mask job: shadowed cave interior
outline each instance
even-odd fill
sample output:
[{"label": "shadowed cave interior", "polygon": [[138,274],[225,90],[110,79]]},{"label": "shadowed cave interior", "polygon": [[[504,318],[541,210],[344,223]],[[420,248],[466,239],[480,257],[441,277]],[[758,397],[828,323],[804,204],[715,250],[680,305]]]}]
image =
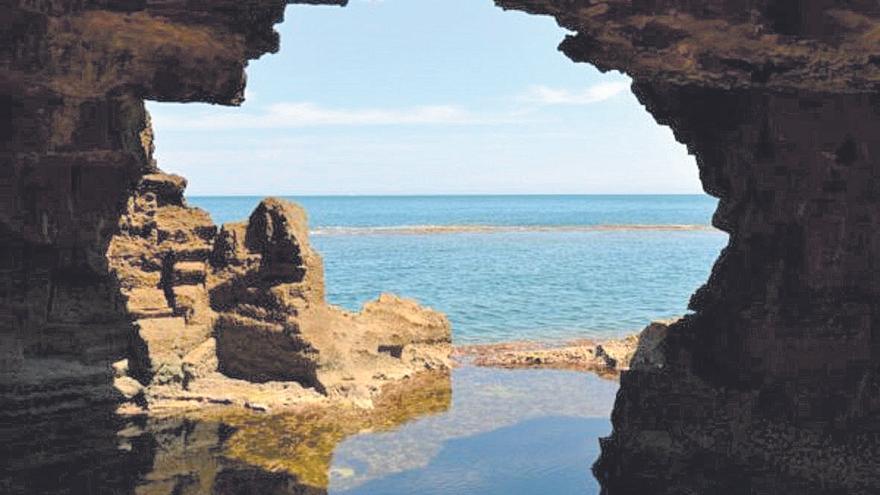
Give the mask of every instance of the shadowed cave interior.
[{"label": "shadowed cave interior", "polygon": [[[743,7],[730,2],[497,0],[498,6],[551,16],[572,32],[559,47],[572,60],[621,71],[633,78],[633,91],[658,122],[669,127],[696,158],[705,191],[721,200],[712,224],[730,234],[730,242],[690,305],[695,312],[670,328],[662,345],[663,361],[624,372],[613,415],[614,433],[602,442],[602,456],[593,469],[605,493],[871,493],[877,490],[880,341],[877,336],[877,177],[880,53],[876,38],[880,13],[872,2],[760,0]],[[17,2],[0,7],[2,30],[0,101],[0,377],[6,460],[0,486],[12,493],[48,472],[57,472],[73,486],[126,486],[155,462],[155,439],[142,446],[135,435],[127,454],[119,455],[118,393],[108,363],[143,355],[145,344],[131,325],[137,320],[108,254],[129,207],[148,191],[158,207],[173,206],[183,188],[164,180],[142,181],[157,172],[144,100],[239,104],[247,61],[279,48],[273,25],[281,20],[286,1],[239,2],[221,1],[195,5],[188,2]],[[310,493],[293,479],[245,466],[219,468],[212,489],[225,494],[258,482],[279,493]],[[177,261],[206,260],[216,227],[196,222],[201,227],[185,232],[169,227],[170,239],[185,236]],[[164,368],[133,358],[132,365],[153,378]],[[190,428],[184,422],[168,424],[173,436]],[[207,431],[211,442],[223,440],[225,428]],[[24,448],[35,436],[44,440],[40,449]],[[163,309],[144,304],[141,316]],[[80,426],[89,443],[76,443]],[[101,467],[80,472],[78,462]],[[197,318],[180,328],[199,328]]]}]

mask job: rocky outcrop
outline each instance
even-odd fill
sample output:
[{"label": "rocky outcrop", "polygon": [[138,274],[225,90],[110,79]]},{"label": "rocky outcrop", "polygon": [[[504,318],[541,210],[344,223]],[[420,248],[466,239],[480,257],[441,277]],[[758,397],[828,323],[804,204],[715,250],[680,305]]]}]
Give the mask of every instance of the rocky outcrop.
[{"label": "rocky outcrop", "polygon": [[[211,405],[236,404],[260,411],[305,403],[326,404],[331,399],[317,391],[318,383],[280,382],[254,383],[220,374],[215,327],[223,315],[238,313],[241,308],[214,310],[210,289],[239,275],[218,276],[212,264],[218,232],[206,213],[183,203],[184,179],[162,174],[153,159],[152,131],[143,100],[207,102],[232,105],[242,102],[247,61],[278,49],[278,36],[272,26],[281,20],[287,0],[186,2],[182,1],[14,1],[0,3],[0,436],[5,463],[0,472],[0,491],[7,493],[131,492],[140,483],[155,448],[137,443],[119,445],[119,403],[138,412],[148,405],[154,413]],[[349,346],[369,346],[366,360],[375,368],[393,362],[391,375],[372,372],[367,380],[343,386],[328,378],[323,392],[367,406],[383,383],[424,368],[442,366],[443,356],[420,351],[425,346],[440,350],[449,334],[444,320],[405,301],[386,298],[377,304],[381,316],[344,315],[354,323],[333,331],[375,331]],[[231,467],[218,473],[212,489],[218,494],[257,489],[302,492],[293,478],[252,469]],[[273,270],[297,267],[280,258],[299,251],[270,238],[276,251],[252,253]],[[211,487],[211,480],[189,486],[196,473],[185,470],[159,482],[157,491]],[[335,348],[317,345],[315,369],[326,370]],[[438,332],[428,345],[420,332],[429,326]],[[408,334],[400,330],[403,319],[420,327]],[[345,4],[344,0],[309,0],[301,3]],[[345,381],[358,362],[339,378]]]},{"label": "rocky outcrop", "polygon": [[[631,74],[638,99],[695,154],[705,190],[721,200],[713,223],[731,237],[706,286],[691,300],[695,313],[672,325],[657,349],[663,357],[623,373],[610,436],[596,470],[606,493],[876,493],[880,352],[877,263],[877,154],[880,13],[873,1],[709,0],[495,0],[501,6],[552,16],[572,33],[560,47],[572,59]],[[187,377],[213,368],[212,346],[226,346],[205,336],[207,318],[253,318],[265,338],[296,347],[309,339],[310,318],[324,311],[308,295],[272,294],[247,308],[231,303],[215,309],[208,289],[214,268],[207,233],[183,227],[205,224],[193,210],[165,217],[168,178],[154,185],[141,179],[157,173],[143,99],[235,104],[241,100],[246,62],[279,47],[272,25],[282,18],[284,0],[189,2],[120,0],[109,2],[11,1],[0,7],[0,265],[0,416],[15,417],[23,411],[99,410],[119,399],[110,364],[128,358],[133,375],[184,394]],[[338,383],[324,363],[330,349],[316,340],[291,354],[304,359],[296,374],[320,384],[325,371],[329,388]],[[255,266],[235,290],[296,286],[287,273],[269,275]],[[399,343],[369,339],[353,343],[397,359]],[[296,327],[270,313],[275,303],[298,308]],[[279,370],[237,368],[238,374],[271,377]],[[263,252],[242,244],[241,259],[262,260]],[[137,244],[156,250],[139,260]],[[156,213],[149,215],[149,192],[156,198]]]},{"label": "rocky outcrop", "polygon": [[136,328],[136,343],[129,358],[130,373],[145,382],[165,383],[182,380],[183,362],[186,356],[213,335],[214,314],[209,307],[206,288],[207,264],[217,229],[206,212],[185,206],[182,195],[187,182],[180,177],[157,173],[144,176],[130,199],[119,226],[119,233],[112,238],[107,254],[112,273],[118,282],[127,313],[132,319]]},{"label": "rocky outcrop", "polygon": [[[373,333],[355,346],[380,361],[395,364],[394,376],[408,375],[413,369],[404,364],[424,356],[391,356],[383,346],[417,348],[424,339],[406,340],[415,334],[400,333],[397,320],[348,315],[324,304],[320,258],[295,243],[306,242],[304,215],[294,207],[265,203],[284,212],[255,214],[242,236],[242,263],[258,263],[255,270],[229,262],[215,273],[224,243],[235,228],[230,226],[220,235],[206,212],[184,205],[185,179],[160,173],[152,158],[152,134],[143,99],[238,104],[242,99],[246,61],[279,48],[273,25],[281,19],[286,1],[216,2],[199,6],[184,2],[124,2],[86,2],[15,2],[0,7],[4,50],[0,51],[0,204],[0,394],[8,414],[31,413],[154,397],[133,383],[164,387],[161,397],[180,397],[197,377],[213,376],[219,367],[231,375],[257,381],[295,380],[306,387],[335,390],[352,374],[346,370],[326,388],[314,374],[346,350],[329,345],[316,348],[320,330]],[[279,293],[296,285],[289,280],[300,267],[299,252],[315,258],[299,288],[314,292],[297,299]],[[421,315],[408,303],[385,298],[381,305],[400,315]],[[323,328],[301,322],[319,317],[316,307],[336,318],[335,324]],[[440,331],[434,342],[448,341],[448,325],[433,315],[431,331]],[[287,310],[308,313],[288,325],[279,321]],[[373,383],[381,364],[372,363],[368,382]],[[299,232],[264,222],[287,221]],[[385,324],[394,335],[382,340],[380,326]],[[296,337],[298,325],[308,329],[309,337]],[[128,371],[115,377],[111,363]],[[429,367],[442,365],[443,356],[431,361]],[[232,305],[228,297],[244,298]]]},{"label": "rocky outcrop", "polygon": [[213,253],[210,280],[211,305],[218,314],[216,327],[217,351],[220,368],[227,375],[257,382],[293,380],[329,393],[346,393],[367,384],[410,375],[418,370],[446,368],[451,347],[450,325],[444,315],[421,307],[414,302],[388,294],[366,304],[360,313],[352,314],[325,302],[322,260],[309,246],[305,211],[294,204],[269,198],[260,203],[246,224],[224,225]]},{"label": "rocky outcrop", "polygon": [[[278,37],[272,26],[282,18],[285,1],[148,2],[123,0],[110,2],[70,1],[33,2],[16,0],[0,4],[0,405],[0,414],[20,414],[25,403],[31,412],[100,406],[118,401],[110,364],[140,354],[154,342],[140,335],[162,340],[167,329],[194,331],[205,328],[176,308],[170,313],[152,282],[172,267],[164,259],[143,260],[158,263],[160,270],[139,270],[148,280],[117,280],[118,267],[111,267],[107,255],[114,234],[134,232],[138,225],[122,226],[119,220],[144,197],[138,187],[152,187],[141,179],[159,172],[152,157],[152,134],[143,99],[170,101],[205,101],[228,104],[241,102],[247,61],[278,49]],[[163,363],[131,362],[131,369],[143,375],[163,374]],[[163,245],[155,254],[173,252],[160,226],[156,238]],[[175,231],[173,216],[154,220]],[[163,287],[194,285],[180,279]],[[162,186],[157,184],[156,199],[165,201]],[[198,263],[200,254],[190,261],[181,254],[180,263]],[[191,342],[182,342],[178,354],[189,348]],[[128,303],[139,310],[128,314]]]},{"label": "rocky outcrop", "polygon": [[[421,371],[448,369],[451,346],[450,324],[444,315],[392,295],[383,295],[355,315],[326,303],[322,259],[309,245],[306,212],[296,204],[273,198],[262,200],[246,222],[225,225],[218,231],[205,211],[186,206],[183,197],[186,180],[172,175],[157,173],[145,176],[138,185],[108,249],[108,261],[136,330],[130,358],[116,366],[125,370],[115,381],[116,388],[129,399],[142,395],[155,408],[167,408],[176,402],[232,403],[250,407],[258,403],[265,409],[319,401],[324,396],[350,399],[367,406],[387,381],[409,377]],[[140,392],[131,377],[148,386]]]}]

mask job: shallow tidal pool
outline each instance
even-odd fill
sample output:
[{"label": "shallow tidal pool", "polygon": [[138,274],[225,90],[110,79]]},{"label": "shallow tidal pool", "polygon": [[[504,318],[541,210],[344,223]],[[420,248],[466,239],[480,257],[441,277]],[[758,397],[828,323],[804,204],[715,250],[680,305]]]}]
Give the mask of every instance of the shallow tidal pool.
[{"label": "shallow tidal pool", "polygon": [[356,434],[345,439],[335,447],[329,474],[329,493],[334,494],[392,495],[397,494],[592,494],[600,490],[589,468],[599,454],[598,438],[610,434],[610,414],[618,383],[584,373],[544,370],[499,370],[465,366],[455,370],[452,377],[452,403],[446,411],[412,420],[390,431]]},{"label": "shallow tidal pool", "polygon": [[595,494],[599,490],[589,468],[598,456],[598,438],[610,433],[609,418],[618,383],[585,373],[543,370],[503,370],[462,366],[447,374],[425,374],[391,388],[376,401],[373,411],[344,407],[317,407],[294,413],[265,414],[225,408],[200,410],[182,416],[134,417],[129,419],[106,413],[57,415],[0,425],[0,451],[8,461],[0,471],[0,493],[25,494],[133,493],[138,495],[197,494],[375,495],[446,494],[464,495]]}]

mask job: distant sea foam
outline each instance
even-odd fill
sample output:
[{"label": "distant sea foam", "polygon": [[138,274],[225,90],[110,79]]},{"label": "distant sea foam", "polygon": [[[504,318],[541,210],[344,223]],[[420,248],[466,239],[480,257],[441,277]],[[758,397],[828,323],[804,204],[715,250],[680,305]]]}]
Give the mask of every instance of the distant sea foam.
[{"label": "distant sea foam", "polygon": [[710,225],[690,224],[656,224],[652,225],[630,224],[610,224],[606,225],[406,225],[362,227],[340,226],[330,226],[310,230],[311,235],[418,235],[441,234],[473,233],[548,232],[582,232],[605,231],[710,231],[714,229]]}]

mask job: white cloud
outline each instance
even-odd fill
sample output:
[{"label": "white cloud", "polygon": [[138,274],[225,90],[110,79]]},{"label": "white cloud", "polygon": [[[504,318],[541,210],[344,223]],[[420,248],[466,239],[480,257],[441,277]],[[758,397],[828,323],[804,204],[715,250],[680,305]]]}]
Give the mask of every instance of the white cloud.
[{"label": "white cloud", "polygon": [[[153,106],[151,110],[156,128],[163,130],[199,130],[203,131],[298,128],[324,126],[453,125],[483,125],[521,123],[537,110],[534,105],[544,106],[555,105],[585,105],[608,100],[627,90],[629,83],[624,81],[616,81],[597,84],[578,91],[553,88],[541,85],[532,87],[524,93],[515,98],[520,104],[506,112],[481,114],[458,105],[426,105],[398,108],[389,107],[369,108],[334,108],[311,102],[282,102],[256,107],[236,109],[215,108],[202,112],[174,110],[165,111],[164,106]],[[253,93],[248,93],[248,99],[253,100]]]},{"label": "white cloud", "polygon": [[458,106],[450,105],[421,106],[398,109],[375,108],[359,109],[330,108],[307,102],[292,103],[288,102],[274,104],[257,111],[231,110],[222,110],[184,116],[164,113],[160,110],[152,112],[156,127],[163,130],[219,130],[308,127],[319,126],[420,125],[429,124],[470,125],[500,123],[510,119],[502,117],[482,117]]},{"label": "white cloud", "polygon": [[586,105],[607,100],[627,90],[630,84],[624,81],[598,83],[583,90],[575,91],[551,88],[546,86],[535,86],[519,98],[523,101],[545,105]]}]

